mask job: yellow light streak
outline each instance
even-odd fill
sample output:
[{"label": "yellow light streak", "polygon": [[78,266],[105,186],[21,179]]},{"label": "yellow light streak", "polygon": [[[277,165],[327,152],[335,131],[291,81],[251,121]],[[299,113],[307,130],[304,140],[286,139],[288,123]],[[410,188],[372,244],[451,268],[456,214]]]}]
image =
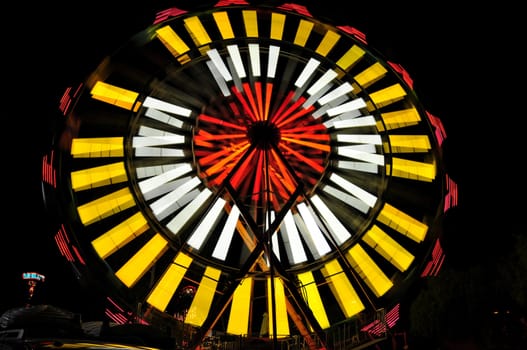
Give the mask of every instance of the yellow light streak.
[{"label": "yellow light streak", "polygon": [[428,230],[428,226],[425,224],[413,218],[407,214],[387,203],[386,203],[379,214],[377,218],[378,221],[390,227],[400,233],[410,238],[416,242],[420,242],[424,240]]},{"label": "yellow light streak", "polygon": [[112,85],[101,81],[97,81],[93,87],[91,91],[92,98],[128,110],[132,111],[137,112],[141,104],[137,100],[139,93]]},{"label": "yellow light streak", "polygon": [[150,293],[146,301],[152,306],[160,311],[164,311],[180,284],[193,259],[187,255],[182,253],[179,253],[164,273]]},{"label": "yellow light streak", "polygon": [[393,285],[393,283],[384,273],[362,247],[358,244],[356,244],[348,251],[346,256],[352,267],[355,270],[377,297],[384,295]]},{"label": "yellow light streak", "polygon": [[103,259],[105,259],[112,254],[145,232],[150,227],[141,212],[136,213],[94,240],[92,241],[92,245],[99,256]]},{"label": "yellow light streak", "polygon": [[126,182],[128,178],[124,165],[124,162],[119,162],[87,169],[75,171],[71,172],[71,180],[72,184],[71,186],[74,191],[78,191],[90,189],[113,184],[118,183]]},{"label": "yellow light streak", "polygon": [[115,157],[124,157],[124,137],[110,137],[108,138],[73,138],[70,153],[75,158],[92,158]]},{"label": "yellow light streak", "polygon": [[168,250],[168,244],[165,238],[158,234],[156,234],[114,274],[128,287],[132,287],[149,269],[166,250]]},{"label": "yellow light streak", "polygon": [[120,212],[135,205],[135,200],[130,191],[129,188],[124,188],[82,205],[77,208],[80,219],[83,224],[87,226],[88,225]]}]

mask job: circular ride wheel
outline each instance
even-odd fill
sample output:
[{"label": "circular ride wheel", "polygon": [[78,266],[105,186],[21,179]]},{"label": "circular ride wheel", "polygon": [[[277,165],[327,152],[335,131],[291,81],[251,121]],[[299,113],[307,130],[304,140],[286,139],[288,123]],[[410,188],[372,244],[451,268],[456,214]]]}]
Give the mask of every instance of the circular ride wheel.
[{"label": "circular ride wheel", "polygon": [[[140,304],[142,315],[177,318],[195,329],[194,344],[202,340],[210,330],[237,336],[264,335],[274,339],[299,334],[309,339],[314,332],[322,340],[324,331],[363,312],[395,305],[421,271],[436,240],[446,191],[441,155],[442,129],[440,121],[423,110],[404,71],[368,46],[364,35],[352,27],[331,25],[312,16],[306,8],[295,4],[276,6],[220,3],[209,9],[189,12],[175,7],[159,13],[155,23],[133,37],[102,63],[79,88],[70,92],[63,125],[58,129],[49,162],[54,172],[54,186],[46,187],[45,196],[59,208],[64,249],[72,251],[71,260],[78,272],[103,285],[108,294],[133,307]],[[263,314],[268,317],[268,329],[260,332]]]}]

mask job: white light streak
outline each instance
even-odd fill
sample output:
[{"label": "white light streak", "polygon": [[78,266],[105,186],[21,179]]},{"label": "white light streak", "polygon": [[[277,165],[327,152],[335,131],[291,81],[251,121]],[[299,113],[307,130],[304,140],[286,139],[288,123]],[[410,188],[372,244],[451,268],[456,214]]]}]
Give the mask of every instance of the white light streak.
[{"label": "white light streak", "polygon": [[271,45],[269,48],[268,66],[267,71],[267,77],[271,78],[275,77],[278,61],[280,49],[278,46]]},{"label": "white light streak", "polygon": [[167,112],[175,114],[181,116],[189,117],[192,111],[190,109],[183,107],[167,102],[149,96],[144,99],[143,106],[148,107],[154,108],[158,110]]},{"label": "white light streak", "polygon": [[226,222],[223,228],[217,243],[211,256],[221,260],[225,260],[234,234],[239,217],[240,211],[237,206],[233,206],[230,212]]},{"label": "white light streak", "polygon": [[199,250],[202,246],[204,242],[209,236],[213,228],[217,223],[223,210],[225,204],[225,200],[219,197],[214,204],[210,209],[205,216],[201,221],[192,234],[187,242],[191,246]]},{"label": "white light streak", "polygon": [[[151,204],[150,206],[155,216],[167,216],[163,214],[167,209],[171,207],[172,203],[177,202],[182,196],[196,187],[201,183],[200,179],[197,177],[186,178],[188,179],[183,184],[162,197],[161,197]],[[160,186],[166,182],[157,182],[155,188]],[[149,192],[143,192],[148,193]]]},{"label": "white light streak", "polygon": [[181,229],[192,217],[204,203],[212,194],[211,190],[205,189],[197,196],[186,206],[167,224],[167,228],[171,230],[173,234],[177,235]]},{"label": "white light streak", "polygon": [[225,81],[216,67],[212,61],[207,61],[207,67],[208,67],[220,90],[225,97],[230,96],[230,92],[228,87]]},{"label": "white light streak", "polygon": [[249,50],[249,54],[251,67],[252,75],[255,77],[259,77],[261,73],[260,66],[260,57],[259,44],[249,44],[248,46]]},{"label": "white light streak", "polygon": [[310,59],[306,65],[305,65],[304,69],[294,84],[295,86],[300,88],[303,87],[314,72],[320,63],[320,62],[312,58],[310,58]]},{"label": "white light streak", "polygon": [[330,252],[330,248],[326,240],[316,222],[311,212],[303,202],[297,205],[301,217],[305,225],[307,235],[304,236],[313,253],[316,258],[319,258],[326,254]]},{"label": "white light streak", "polygon": [[227,67],[216,49],[211,50],[207,51],[207,54],[213,63],[217,70],[221,75],[226,82],[231,81],[232,77]]},{"label": "white light streak", "polygon": [[327,70],[307,91],[308,95],[313,95],[319,91],[323,88],[329,85],[329,84],[337,75],[336,71],[331,70]]},{"label": "white light streak", "polygon": [[333,116],[344,113],[360,109],[366,107],[366,103],[365,102],[362,98],[358,98],[343,104],[335,107],[328,110],[327,112],[328,116]]},{"label": "white light streak", "polygon": [[371,194],[363,189],[334,173],[332,173],[329,178],[332,181],[340,186],[354,196],[358,198],[368,205],[369,207],[373,207],[377,201],[377,197]]},{"label": "white light streak", "polygon": [[284,246],[289,260],[294,264],[305,262],[307,259],[304,249],[302,245],[301,239],[294,220],[293,215],[289,210],[285,216],[280,228],[280,230],[282,233],[282,238],[284,242]]},{"label": "white light streak", "polygon": [[322,97],[317,102],[321,105],[323,105],[351,92],[354,88],[347,82],[346,82]]},{"label": "white light streak", "polygon": [[237,74],[239,78],[245,78],[246,76],[245,68],[244,68],[240,53],[237,45],[229,45],[228,44],[227,49],[231,58]]},{"label": "white light streak", "polygon": [[154,108],[148,108],[146,111],[145,116],[162,122],[168,125],[174,126],[178,128],[182,128],[184,124],[183,121],[182,121]]},{"label": "white light streak", "polygon": [[312,202],[324,219],[328,227],[331,234],[336,241],[338,245],[341,245],[352,236],[333,213],[320,198],[317,194],[311,197]]}]

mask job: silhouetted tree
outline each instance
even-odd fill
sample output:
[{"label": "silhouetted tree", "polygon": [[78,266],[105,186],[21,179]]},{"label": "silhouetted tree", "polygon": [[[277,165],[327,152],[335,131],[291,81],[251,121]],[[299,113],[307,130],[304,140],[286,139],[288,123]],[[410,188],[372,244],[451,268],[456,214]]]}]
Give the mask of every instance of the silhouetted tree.
[{"label": "silhouetted tree", "polygon": [[520,349],[518,344],[525,344],[527,336],[527,323],[525,323],[527,290],[527,236],[514,231],[510,236],[512,245],[507,249],[480,252],[480,258],[477,262],[472,261],[463,266],[459,264],[446,264],[438,276],[430,278],[423,283],[423,287],[411,303],[409,314],[409,333],[414,337],[438,344],[471,341],[480,349],[491,350]]}]

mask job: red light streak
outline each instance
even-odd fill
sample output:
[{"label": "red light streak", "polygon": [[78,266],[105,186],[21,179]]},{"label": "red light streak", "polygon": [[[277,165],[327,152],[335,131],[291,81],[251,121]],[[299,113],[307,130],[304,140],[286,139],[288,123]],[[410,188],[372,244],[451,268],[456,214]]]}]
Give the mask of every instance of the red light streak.
[{"label": "red light streak", "polygon": [[239,90],[234,86],[231,89],[233,93],[241,104],[243,108],[243,109],[251,121],[253,122],[257,120],[257,118],[249,106],[247,101],[245,99]]}]

